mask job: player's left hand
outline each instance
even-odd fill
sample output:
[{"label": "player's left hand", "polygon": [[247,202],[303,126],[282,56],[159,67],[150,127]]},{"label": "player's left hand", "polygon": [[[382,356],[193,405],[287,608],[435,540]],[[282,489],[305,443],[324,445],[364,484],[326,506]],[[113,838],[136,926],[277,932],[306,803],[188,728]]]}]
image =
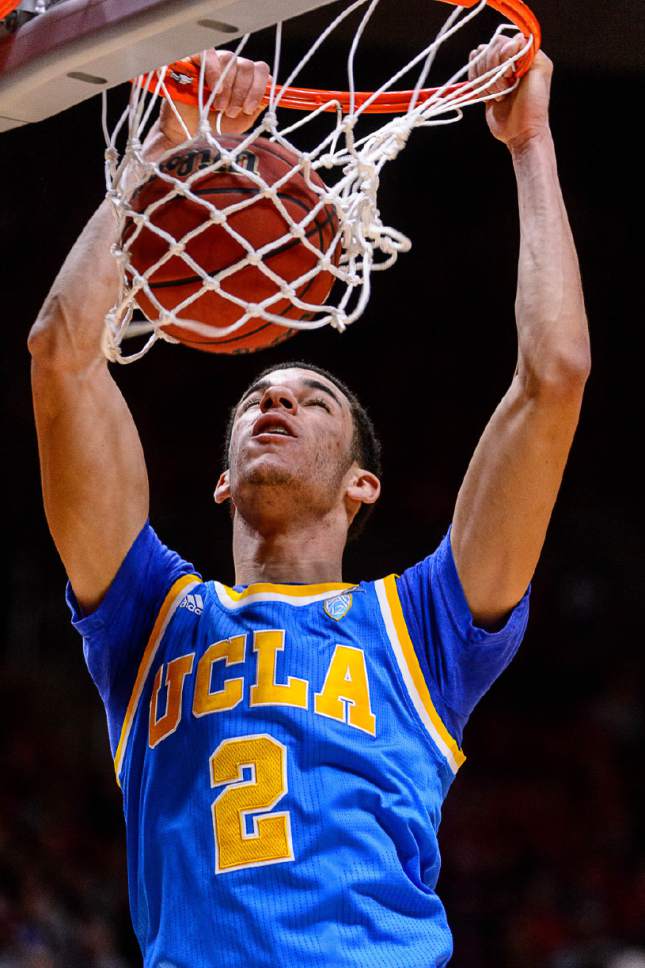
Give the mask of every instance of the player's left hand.
[{"label": "player's left hand", "polygon": [[[508,70],[491,88],[491,92],[498,93],[498,97],[486,103],[486,118],[492,135],[512,149],[519,147],[538,135],[547,131],[549,127],[548,112],[553,64],[543,51],[538,51],[532,66],[514,91],[508,94],[503,94],[513,82],[512,69]],[[512,38],[498,36],[488,45],[481,45],[470,53],[469,79],[473,80],[504,62],[508,58],[522,49],[527,40],[520,35]]]}]

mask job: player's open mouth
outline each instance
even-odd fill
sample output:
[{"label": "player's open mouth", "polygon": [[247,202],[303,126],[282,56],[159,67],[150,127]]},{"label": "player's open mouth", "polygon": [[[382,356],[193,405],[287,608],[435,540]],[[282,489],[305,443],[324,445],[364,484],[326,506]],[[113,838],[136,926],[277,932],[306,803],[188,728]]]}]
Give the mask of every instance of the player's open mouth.
[{"label": "player's open mouth", "polygon": [[258,418],[254,425],[252,435],[254,438],[261,437],[295,437],[296,435],[292,430],[287,419],[281,416],[273,414],[266,414]]}]

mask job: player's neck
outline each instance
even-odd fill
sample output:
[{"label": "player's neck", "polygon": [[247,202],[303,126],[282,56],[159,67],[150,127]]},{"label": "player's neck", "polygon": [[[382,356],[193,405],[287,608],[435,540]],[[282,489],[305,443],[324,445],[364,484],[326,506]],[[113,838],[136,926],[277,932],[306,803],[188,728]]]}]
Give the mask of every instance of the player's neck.
[{"label": "player's neck", "polygon": [[233,548],[236,584],[246,585],[259,582],[311,584],[342,581],[342,560],[346,537],[346,530],[341,522],[325,517],[309,521],[292,522],[279,528],[261,528],[248,522],[239,513],[235,515],[233,530]]}]

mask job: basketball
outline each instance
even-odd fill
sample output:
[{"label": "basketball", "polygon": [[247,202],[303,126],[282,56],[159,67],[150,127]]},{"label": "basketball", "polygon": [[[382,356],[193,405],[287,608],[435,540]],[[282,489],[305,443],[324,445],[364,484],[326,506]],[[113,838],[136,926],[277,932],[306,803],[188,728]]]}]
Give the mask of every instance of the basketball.
[{"label": "basketball", "polygon": [[[257,181],[225,165],[194,179],[195,173],[216,163],[218,156],[213,147],[197,145],[190,150],[176,153],[160,165],[161,172],[183,182],[193,176],[189,192],[226,212],[226,224],[257,250],[286,236],[284,242],[264,254],[262,262],[287,285],[318,265],[318,251],[326,253],[337,229],[337,218],[332,206],[323,206],[314,219],[305,220],[320,198],[297,170],[279,186],[277,196],[294,223],[306,222],[303,233],[316,252],[290,233],[289,222],[271,197],[264,197]],[[222,336],[217,333],[242,318],[248,304],[257,304],[275,296],[266,308],[271,314],[294,320],[311,319],[311,314],[294,305],[277,282],[256,265],[246,264],[219,279],[220,291],[202,290],[203,280],[180,255],[174,255],[148,277],[148,286],[165,309],[173,310],[190,296],[199,293],[194,300],[176,313],[178,318],[192,319],[209,326],[213,335],[203,335],[176,325],[164,326],[166,332],[186,345],[217,354],[249,352],[275,345],[297,332],[256,315],[228,335]],[[217,224],[207,207],[193,198],[175,195],[163,202],[170,189],[169,182],[155,175],[136,190],[130,202],[135,212],[143,212],[156,203],[162,202],[148,215],[148,221],[180,242],[206,222],[206,228],[185,242],[185,251],[211,279],[249,255],[242,243],[232,236],[225,224]],[[280,145],[260,137],[236,156],[237,165],[260,176],[269,186],[281,180],[298,164],[298,156]],[[130,263],[140,273],[146,272],[168,252],[168,242],[145,224],[137,235],[132,220],[124,231],[122,244],[130,243]],[[319,304],[325,303],[335,278],[331,272],[322,270],[295,290],[299,299]],[[159,317],[158,309],[143,289],[136,297],[139,307],[151,321]],[[224,149],[233,150],[244,138],[232,135],[219,138]],[[338,265],[340,245],[330,254],[333,264]],[[324,188],[322,180],[312,172],[310,182]],[[251,198],[255,201],[235,210],[235,206]],[[246,305],[237,305],[227,294],[240,300]]]}]

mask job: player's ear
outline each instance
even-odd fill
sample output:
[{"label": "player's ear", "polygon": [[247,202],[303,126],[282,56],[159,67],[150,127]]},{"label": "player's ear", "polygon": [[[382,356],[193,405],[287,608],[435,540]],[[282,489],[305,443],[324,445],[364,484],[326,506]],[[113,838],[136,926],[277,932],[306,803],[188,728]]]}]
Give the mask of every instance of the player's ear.
[{"label": "player's ear", "polygon": [[230,499],[230,473],[227,468],[219,477],[214,493],[214,499],[217,504],[221,504]]},{"label": "player's ear", "polygon": [[377,476],[367,470],[355,468],[348,482],[346,489],[346,506],[352,520],[362,504],[373,504],[378,500],[381,490],[381,485]]}]

